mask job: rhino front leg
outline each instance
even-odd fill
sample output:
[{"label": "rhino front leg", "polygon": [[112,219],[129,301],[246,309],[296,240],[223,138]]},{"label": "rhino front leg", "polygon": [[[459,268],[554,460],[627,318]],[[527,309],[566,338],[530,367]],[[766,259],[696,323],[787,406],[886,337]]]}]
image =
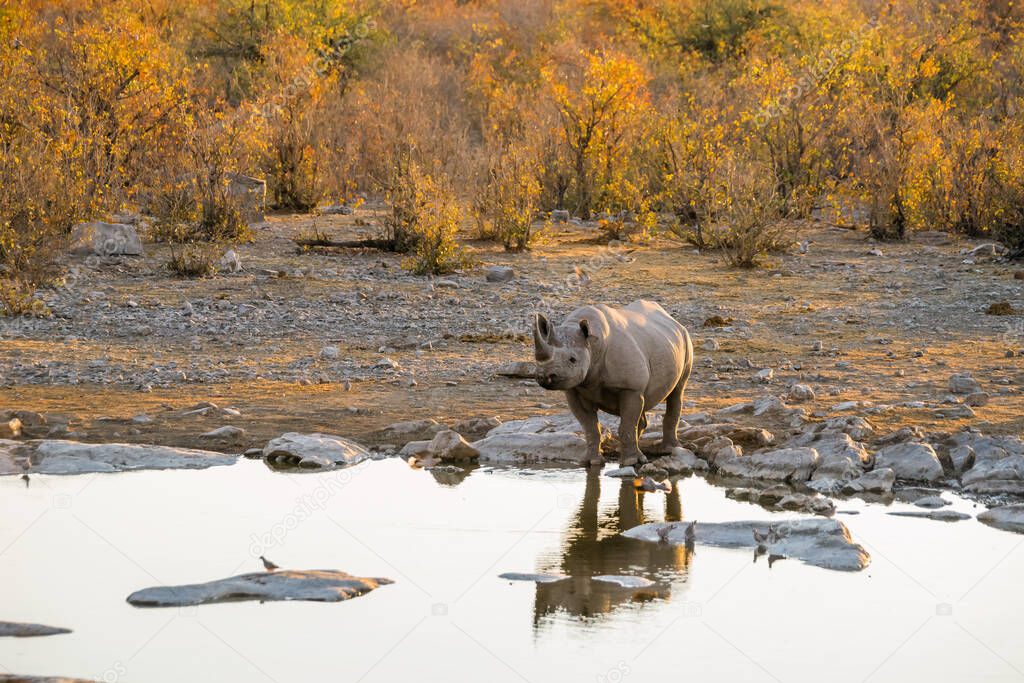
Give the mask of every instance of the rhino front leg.
[{"label": "rhino front leg", "polygon": [[619,464],[623,467],[639,463],[645,463],[646,459],[640,450],[638,444],[638,428],[640,420],[644,412],[644,399],[643,394],[637,391],[623,391],[619,397],[619,408],[620,418],[619,435],[622,451]]},{"label": "rhino front leg", "polygon": [[570,409],[582,427],[586,442],[586,454],[580,463],[584,466],[593,465],[601,466],[605,463],[600,450],[601,437],[600,425],[596,408],[582,399],[573,391],[566,392]]}]

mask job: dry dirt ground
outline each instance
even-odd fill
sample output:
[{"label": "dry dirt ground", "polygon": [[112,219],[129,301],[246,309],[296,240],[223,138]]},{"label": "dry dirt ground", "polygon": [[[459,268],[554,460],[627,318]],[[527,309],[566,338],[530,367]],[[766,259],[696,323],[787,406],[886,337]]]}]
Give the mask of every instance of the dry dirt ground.
[{"label": "dry dirt ground", "polygon": [[[246,428],[245,447],[258,446],[285,431],[319,431],[372,440],[371,432],[393,421],[430,417],[449,423],[465,418],[496,415],[504,419],[565,410],[561,394],[545,392],[529,380],[495,376],[503,362],[531,359],[530,312],[542,307],[557,317],[589,301],[623,305],[640,297],[658,301],[690,329],[698,354],[684,412],[709,411],[766,394],[783,395],[797,381],[814,387],[816,398],[804,407],[820,416],[850,412],[867,416],[880,430],[916,424],[928,431],[952,431],[970,423],[988,433],[1024,433],[1024,315],[988,316],[988,304],[1005,301],[1024,312],[1024,280],[1013,278],[1024,266],[963,254],[978,242],[959,242],[941,233],[919,233],[903,244],[872,244],[862,233],[820,225],[804,226],[797,236],[808,248],[774,256],[769,267],[747,271],[728,268],[719,254],[663,240],[621,246],[601,244],[596,227],[574,224],[552,225],[541,244],[528,254],[510,254],[487,242],[467,244],[480,266],[452,276],[430,279],[405,273],[398,256],[369,249],[298,249],[292,239],[318,229],[336,240],[373,236],[377,213],[364,208],[349,216],[271,216],[254,241],[236,248],[244,270],[202,279],[177,279],[166,269],[169,247],[146,242],[147,256],[94,262],[71,256],[65,285],[45,293],[55,316],[48,319],[0,319],[0,407],[66,416],[70,433],[84,439],[199,445],[198,434],[225,424]],[[949,376],[971,373],[992,399],[968,418],[944,419],[935,411],[949,407]],[[181,416],[184,410],[200,400],[237,408],[241,415]],[[487,282],[485,266],[510,265],[517,276],[508,283]],[[754,378],[764,367],[775,371],[770,384]],[[725,326],[704,326],[715,315]]]}]

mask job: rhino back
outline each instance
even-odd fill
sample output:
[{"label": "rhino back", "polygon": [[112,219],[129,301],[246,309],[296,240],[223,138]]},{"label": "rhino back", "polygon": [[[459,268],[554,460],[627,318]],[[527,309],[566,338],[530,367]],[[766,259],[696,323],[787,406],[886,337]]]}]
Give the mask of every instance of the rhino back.
[{"label": "rhino back", "polygon": [[603,378],[616,386],[625,385],[629,388],[643,391],[648,405],[662,402],[692,365],[692,347],[687,331],[658,304],[641,300],[621,309],[602,307],[609,324],[609,332],[604,360]]}]

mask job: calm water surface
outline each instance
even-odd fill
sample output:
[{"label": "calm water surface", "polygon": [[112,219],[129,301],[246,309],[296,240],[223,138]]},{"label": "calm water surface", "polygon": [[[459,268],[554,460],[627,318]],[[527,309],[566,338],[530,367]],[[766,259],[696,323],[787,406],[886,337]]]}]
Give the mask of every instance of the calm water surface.
[{"label": "calm water surface", "polygon": [[[974,520],[952,523],[887,516],[886,511],[914,508],[840,501],[841,519],[873,558],[870,568],[858,573],[834,572],[789,561],[753,563],[751,551],[698,547],[695,553],[622,538],[617,533],[644,521],[766,519],[786,516],[725,498],[723,490],[697,478],[683,479],[675,494],[635,494],[629,484],[575,470],[478,469],[463,477],[416,471],[395,459],[337,472],[305,475],[271,472],[259,461],[203,471],[149,472],[77,477],[34,477],[28,489],[18,478],[0,478],[0,620],[27,621],[71,628],[74,634],[34,639],[0,639],[0,672],[63,675],[118,682],[227,681],[608,681],[692,680],[697,681],[1016,681],[1024,679],[1024,651],[1019,644],[1024,612],[1022,537],[985,527]],[[177,609],[138,609],[124,602],[133,590],[155,585],[200,582],[260,569],[259,554],[292,569],[327,568],[394,579],[395,583],[346,603],[232,603]],[[589,580],[598,574],[636,574],[656,581],[652,589],[636,593]],[[498,579],[506,571],[567,573],[573,579],[545,587]],[[982,509],[957,498],[953,508],[976,514]]]}]

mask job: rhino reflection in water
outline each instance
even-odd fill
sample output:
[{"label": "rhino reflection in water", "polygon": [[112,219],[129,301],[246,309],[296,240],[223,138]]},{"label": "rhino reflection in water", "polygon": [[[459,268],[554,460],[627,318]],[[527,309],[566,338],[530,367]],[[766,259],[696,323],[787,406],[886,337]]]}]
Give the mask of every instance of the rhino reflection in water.
[{"label": "rhino reflection in water", "polygon": [[[646,522],[643,507],[645,494],[665,499],[665,521],[679,521],[683,514],[679,494],[675,487],[669,494],[649,494],[636,490],[631,479],[607,482],[620,487],[618,509],[612,513],[599,514],[601,476],[596,467],[588,471],[584,498],[565,535],[560,563],[541,567],[540,571],[563,573],[571,578],[554,583],[536,585],[534,624],[539,625],[547,615],[560,612],[583,618],[598,617],[620,606],[656,598],[667,599],[671,592],[671,580],[684,571],[690,561],[690,552],[681,546],[643,542],[621,536],[620,532]],[[655,582],[652,586],[640,590],[623,588],[617,585],[590,579],[600,575],[633,575],[645,577]]]}]

